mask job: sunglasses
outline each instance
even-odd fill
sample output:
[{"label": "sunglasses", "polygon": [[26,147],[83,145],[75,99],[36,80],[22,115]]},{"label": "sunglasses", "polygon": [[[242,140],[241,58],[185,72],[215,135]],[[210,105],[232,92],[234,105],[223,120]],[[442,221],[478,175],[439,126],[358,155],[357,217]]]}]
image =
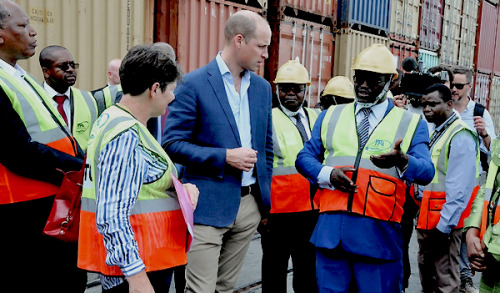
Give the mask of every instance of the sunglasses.
[{"label": "sunglasses", "polygon": [[451,86],[451,88],[455,88],[459,90],[462,90],[467,84],[468,86],[468,83],[464,84],[456,83],[452,83]]},{"label": "sunglasses", "polygon": [[295,93],[299,93],[303,91],[304,91],[305,87],[300,85],[280,85],[278,90],[284,93],[288,93],[291,91],[293,91]]},{"label": "sunglasses", "polygon": [[364,83],[366,81],[369,86],[372,87],[383,84],[388,80],[383,76],[378,75],[380,74],[375,74],[367,72],[356,72],[353,77],[354,82],[360,85]]},{"label": "sunglasses", "polygon": [[64,62],[66,63],[61,63],[54,66],[64,71],[68,70],[70,67],[74,69],[78,69],[79,68],[79,64],[74,62]]}]

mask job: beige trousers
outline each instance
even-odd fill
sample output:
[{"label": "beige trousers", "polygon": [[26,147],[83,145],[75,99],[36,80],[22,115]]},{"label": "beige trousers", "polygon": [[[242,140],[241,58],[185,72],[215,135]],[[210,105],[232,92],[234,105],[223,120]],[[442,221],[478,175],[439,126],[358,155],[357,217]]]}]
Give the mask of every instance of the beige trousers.
[{"label": "beige trousers", "polygon": [[188,263],[186,269],[186,287],[185,292],[206,293],[232,293],[236,285],[237,279],[251,240],[261,219],[257,204],[253,195],[247,195],[242,197],[235,222],[229,226],[221,228],[195,224],[194,229],[194,233],[195,237],[191,249],[188,254]]}]

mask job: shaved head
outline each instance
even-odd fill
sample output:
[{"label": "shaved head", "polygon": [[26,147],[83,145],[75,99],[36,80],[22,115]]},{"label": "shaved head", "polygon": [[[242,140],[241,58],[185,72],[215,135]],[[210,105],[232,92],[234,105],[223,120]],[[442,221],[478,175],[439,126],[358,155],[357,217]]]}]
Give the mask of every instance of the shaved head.
[{"label": "shaved head", "polygon": [[236,35],[240,34],[248,41],[254,38],[257,27],[257,25],[264,23],[267,24],[267,21],[258,14],[254,12],[247,10],[242,10],[233,14],[228,20],[225,25],[225,31],[224,29],[226,43],[229,43]]},{"label": "shaved head", "polygon": [[119,70],[122,60],[120,59],[114,59],[109,62],[108,67],[107,76],[108,74],[108,83],[111,85],[120,84]]}]

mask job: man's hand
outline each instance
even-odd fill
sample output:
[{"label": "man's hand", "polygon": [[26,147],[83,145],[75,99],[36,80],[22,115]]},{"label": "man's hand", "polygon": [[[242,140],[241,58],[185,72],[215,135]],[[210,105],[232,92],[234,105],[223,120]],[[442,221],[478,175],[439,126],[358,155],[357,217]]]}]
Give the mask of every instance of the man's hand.
[{"label": "man's hand", "polygon": [[476,228],[469,228],[466,233],[466,241],[469,260],[471,268],[475,271],[484,271],[486,268],[485,256],[486,248],[483,241],[479,237],[480,231]]},{"label": "man's hand", "polygon": [[409,160],[407,155],[402,152],[400,146],[402,142],[402,139],[395,141],[395,145],[392,150],[388,153],[377,156],[370,156],[370,160],[372,161],[374,165],[380,168],[390,168],[396,166],[401,172],[407,165]]},{"label": "man's hand", "polygon": [[247,148],[242,147],[234,149],[226,149],[226,162],[230,165],[236,168],[247,172],[251,170],[254,166],[257,161],[257,151]]},{"label": "man's hand", "polygon": [[486,130],[486,124],[484,120],[481,116],[475,116],[473,117],[474,121],[474,126],[481,137],[487,136],[488,134]]},{"label": "man's hand", "polygon": [[187,184],[183,184],[184,187],[188,193],[190,197],[192,207],[194,208],[195,210],[198,202],[199,194],[200,193],[198,188],[194,185],[190,183],[185,183]]},{"label": "man's hand", "polygon": [[333,186],[337,189],[343,192],[349,193],[354,192],[356,192],[357,187],[348,176],[346,176],[345,172],[353,172],[356,170],[355,169],[348,167],[342,167],[340,168],[334,168],[331,173],[330,176],[330,181]]},{"label": "man's hand", "polygon": [[145,271],[144,270],[136,274],[126,278],[129,284],[129,292],[132,293],[154,293],[154,290]]},{"label": "man's hand", "polygon": [[400,108],[405,109],[407,108],[407,103],[408,101],[405,95],[401,94],[393,97],[393,101],[395,106]]}]

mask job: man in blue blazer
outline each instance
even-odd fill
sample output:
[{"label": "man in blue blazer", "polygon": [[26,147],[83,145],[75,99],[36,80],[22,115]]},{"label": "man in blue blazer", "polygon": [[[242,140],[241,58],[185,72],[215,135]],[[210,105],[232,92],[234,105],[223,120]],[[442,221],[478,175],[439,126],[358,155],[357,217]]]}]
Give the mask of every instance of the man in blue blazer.
[{"label": "man in blue blazer", "polygon": [[188,264],[186,270],[186,292],[233,292],[239,272],[250,242],[259,224],[269,210],[273,155],[271,110],[272,96],[270,84],[254,73],[268,56],[267,49],[270,43],[271,31],[267,22],[257,14],[249,11],[239,11],[229,18],[225,27],[225,47],[209,64],[186,75],[175,92],[176,100],[170,105],[165,127],[163,146],[174,161],[185,166],[183,180],[197,185],[200,191],[199,201],[195,214],[194,241],[188,256]]},{"label": "man in blue blazer", "polygon": [[316,248],[316,273],[319,292],[349,292],[349,286],[355,284],[360,293],[402,292],[403,269],[402,256],[403,242],[400,225],[405,197],[406,184],[404,180],[425,185],[433,179],[434,171],[428,147],[429,142],[427,125],[420,116],[398,108],[386,96],[391,79],[396,75],[396,63],[392,54],[383,44],[374,44],[359,54],[353,67],[356,102],[332,107],[320,114],[311,133],[311,139],[306,142],[296,161],[296,169],[312,182],[319,186],[320,215],[311,239]]}]

